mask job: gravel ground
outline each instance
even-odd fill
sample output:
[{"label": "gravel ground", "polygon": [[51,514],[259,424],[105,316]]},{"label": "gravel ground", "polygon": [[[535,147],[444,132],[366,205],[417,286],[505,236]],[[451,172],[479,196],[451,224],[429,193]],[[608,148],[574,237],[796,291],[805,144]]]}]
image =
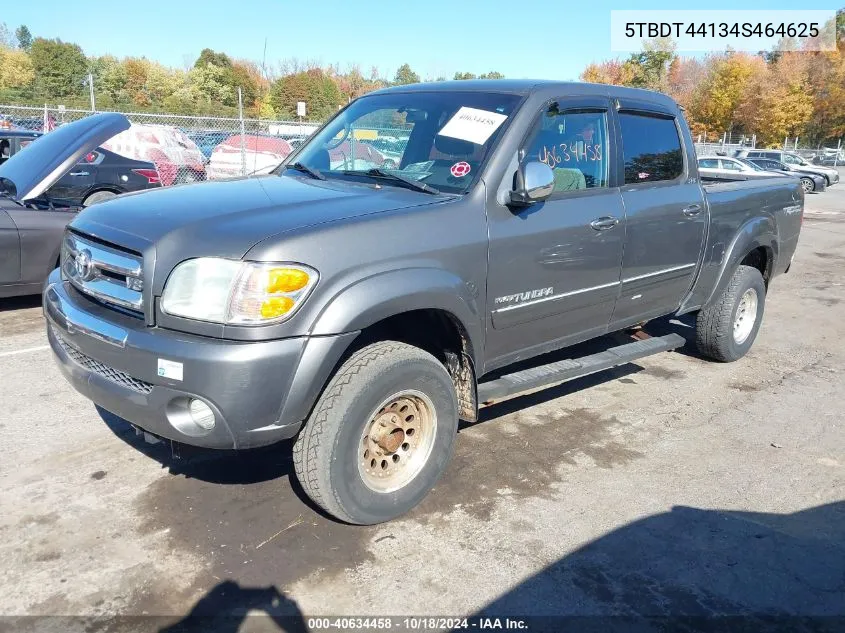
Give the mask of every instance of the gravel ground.
[{"label": "gravel ground", "polygon": [[[167,447],[140,442],[124,423],[99,412],[65,383],[49,355],[38,298],[0,300],[0,436],[6,448],[0,462],[0,615],[157,615],[161,620],[128,619],[122,625],[144,631],[173,623],[192,608],[314,615],[576,615],[580,616],[845,615],[845,344],[845,184],[808,198],[802,238],[791,272],[773,282],[760,337],[747,359],[728,365],[707,362],[687,348],[491,406],[478,424],[462,428],[449,472],[422,505],[400,520],[374,527],[341,526],[313,509],[294,480],[289,443],[245,454],[199,453],[174,461]],[[95,629],[89,620],[14,620],[16,628]],[[689,320],[655,325],[692,337]],[[258,627],[278,630],[270,619]]]}]

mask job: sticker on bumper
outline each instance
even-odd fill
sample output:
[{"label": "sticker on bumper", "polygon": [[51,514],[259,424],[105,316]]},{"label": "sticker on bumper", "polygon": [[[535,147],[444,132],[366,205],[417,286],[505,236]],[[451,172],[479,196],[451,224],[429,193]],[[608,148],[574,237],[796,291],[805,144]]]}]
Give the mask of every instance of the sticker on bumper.
[{"label": "sticker on bumper", "polygon": [[158,365],[157,372],[158,376],[174,380],[181,381],[183,380],[183,364],[178,362],[171,361],[163,359],[158,359]]}]

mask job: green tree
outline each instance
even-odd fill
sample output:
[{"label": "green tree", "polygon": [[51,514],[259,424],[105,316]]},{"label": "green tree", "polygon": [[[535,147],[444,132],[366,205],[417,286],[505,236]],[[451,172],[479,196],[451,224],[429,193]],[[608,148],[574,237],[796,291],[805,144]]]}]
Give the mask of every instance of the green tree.
[{"label": "green tree", "polygon": [[396,85],[406,85],[420,82],[420,76],[410,68],[409,64],[405,63],[397,69],[393,82]]},{"label": "green tree", "polygon": [[205,66],[209,63],[221,68],[228,68],[232,66],[232,60],[224,53],[215,51],[208,48],[206,48],[201,51],[200,55],[194,64],[194,68],[200,68]]},{"label": "green tree", "polygon": [[492,71],[487,73],[479,75],[479,79],[504,79],[505,75],[496,71]]},{"label": "green tree", "polygon": [[670,65],[675,58],[675,45],[670,39],[657,39],[644,42],[644,47],[642,51],[632,54],[626,63],[631,71],[630,86],[662,91],[668,88],[668,77]]},{"label": "green tree", "polygon": [[456,80],[470,80],[478,78],[475,74],[467,72],[455,72],[453,79]]},{"label": "green tree", "polygon": [[270,92],[270,103],[277,116],[288,119],[296,116],[296,103],[303,100],[306,104],[307,114],[310,119],[326,119],[337,111],[339,106],[346,102],[335,80],[318,68],[285,76],[277,80],[272,86]]},{"label": "green tree", "polygon": [[31,51],[33,38],[30,31],[26,25],[21,25],[15,32],[18,43],[18,48],[28,53]]},{"label": "green tree", "polygon": [[51,40],[37,37],[32,43],[31,54],[31,60],[36,79],[36,87],[44,98],[62,98],[80,95],[83,90],[83,82],[87,74],[88,62],[80,47],[75,44],[62,42],[58,39]]}]

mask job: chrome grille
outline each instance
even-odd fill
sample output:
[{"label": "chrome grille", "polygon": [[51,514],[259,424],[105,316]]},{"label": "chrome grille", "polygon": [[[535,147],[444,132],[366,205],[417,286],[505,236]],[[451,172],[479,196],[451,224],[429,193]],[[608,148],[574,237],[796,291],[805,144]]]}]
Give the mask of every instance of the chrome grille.
[{"label": "chrome grille", "polygon": [[56,329],[52,328],[53,334],[60,346],[71,359],[84,368],[101,376],[109,381],[132,390],[138,393],[146,395],[152,391],[153,385],[144,381],[134,378],[123,372],[108,366],[86,355],[66,341]]},{"label": "chrome grille", "polygon": [[143,277],[142,260],[140,256],[115,247],[107,246],[68,231],[65,235],[62,247],[61,267],[63,275],[79,290],[104,302],[139,312],[143,312]]}]

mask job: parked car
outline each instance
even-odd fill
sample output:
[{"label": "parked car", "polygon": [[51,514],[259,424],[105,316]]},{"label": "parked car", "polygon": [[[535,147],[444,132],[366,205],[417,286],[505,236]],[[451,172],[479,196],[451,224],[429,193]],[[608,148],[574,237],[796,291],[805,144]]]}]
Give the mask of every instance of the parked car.
[{"label": "parked car", "polygon": [[834,167],[841,167],[845,166],[845,151],[826,150],[821,154],[816,156],[811,162],[818,165]]},{"label": "parked car", "polygon": [[[790,269],[803,217],[804,193],[797,179],[784,177],[701,185],[691,136],[681,110],[671,98],[654,92],[596,84],[485,80],[399,86],[369,93],[346,106],[270,175],[162,189],[91,206],[73,220],[63,246],[61,269],[51,274],[43,299],[49,342],[62,373],[80,393],[152,437],[217,449],[248,448],[295,437],[292,463],[305,492],[325,511],[348,523],[371,524],[393,519],[417,505],[449,464],[459,420],[477,421],[479,407],[527,390],[551,385],[684,345],[679,334],[649,337],[641,330],[631,344],[604,343],[602,352],[550,362],[541,355],[666,315],[697,314],[696,343],[704,357],[735,362],[749,352],[761,325],[766,297],[775,279]],[[347,142],[353,128],[374,115],[400,115],[413,123],[402,169],[386,170],[333,162],[331,152]],[[111,271],[98,285],[100,271]]]},{"label": "parked car", "polygon": [[211,180],[216,180],[244,175],[244,168],[246,173],[254,175],[269,172],[280,164],[293,150],[288,142],[278,137],[250,135],[234,135],[227,138],[214,149],[207,167],[207,177]]},{"label": "parked car", "polygon": [[208,130],[204,131],[188,130],[182,130],[198,147],[206,159],[210,159],[213,151],[216,147],[230,136],[228,132]]},{"label": "parked car", "polygon": [[825,176],[807,170],[802,167],[797,167],[793,165],[789,165],[773,159],[763,158],[751,158],[746,161],[753,164],[759,168],[771,172],[784,172],[799,177],[802,183],[805,193],[818,192],[825,191],[827,182]]},{"label": "parked car", "polygon": [[182,131],[172,126],[144,124],[132,124],[130,128],[104,143],[103,147],[109,150],[132,159],[149,161],[155,164],[163,185],[168,185],[206,180],[205,157],[194,142],[187,137]]},{"label": "parked car", "polygon": [[[0,165],[0,297],[40,293],[49,272],[59,265],[60,248],[66,225],[81,208],[68,203],[67,198],[72,196],[55,196],[53,192],[61,188],[68,172],[83,170],[96,174],[106,159],[105,151],[97,147],[113,135],[129,127],[129,123],[123,115],[111,113],[100,115],[64,125],[47,134],[27,137],[29,144],[25,150],[17,151]],[[103,157],[102,162],[92,168],[86,165],[86,161],[93,153]],[[92,284],[102,283],[102,277],[90,277]],[[151,166],[146,163],[139,163],[144,170]],[[22,138],[17,136],[12,138],[16,143]]]},{"label": "parked car", "polygon": [[819,165],[815,165],[807,161],[802,157],[796,154],[784,151],[776,150],[742,150],[737,156],[741,158],[764,158],[778,161],[793,167],[799,167],[806,172],[814,173],[826,177],[826,187],[838,183],[840,177],[838,171],[835,169]]},{"label": "parked car", "polygon": [[392,168],[397,164],[390,162],[385,165],[386,159],[382,153],[367,142],[359,140],[350,141],[347,137],[342,142],[328,150],[331,169],[346,169],[350,170],[375,168],[379,167]]},{"label": "parked car", "polygon": [[720,155],[713,156],[700,156],[697,160],[699,172],[702,179],[725,180],[733,180],[738,181],[759,179],[763,178],[784,177],[783,173],[764,170],[756,165],[743,159],[739,159]]},{"label": "parked car", "polygon": [[[782,164],[768,159],[746,159],[721,156],[703,156],[698,158],[699,173],[703,179],[724,180],[749,180],[774,177],[792,177],[800,179],[803,188],[806,193],[825,190],[826,178],[817,174],[806,172],[800,172]],[[768,167],[762,163],[767,163]]]},{"label": "parked car", "polygon": [[[161,186],[159,175],[153,163],[126,158],[100,147],[85,154],[70,171],[59,179],[42,197],[62,206],[85,206],[108,199],[127,192],[138,191]],[[18,131],[0,131],[0,165],[10,157],[23,150],[42,134],[38,132]]]}]

